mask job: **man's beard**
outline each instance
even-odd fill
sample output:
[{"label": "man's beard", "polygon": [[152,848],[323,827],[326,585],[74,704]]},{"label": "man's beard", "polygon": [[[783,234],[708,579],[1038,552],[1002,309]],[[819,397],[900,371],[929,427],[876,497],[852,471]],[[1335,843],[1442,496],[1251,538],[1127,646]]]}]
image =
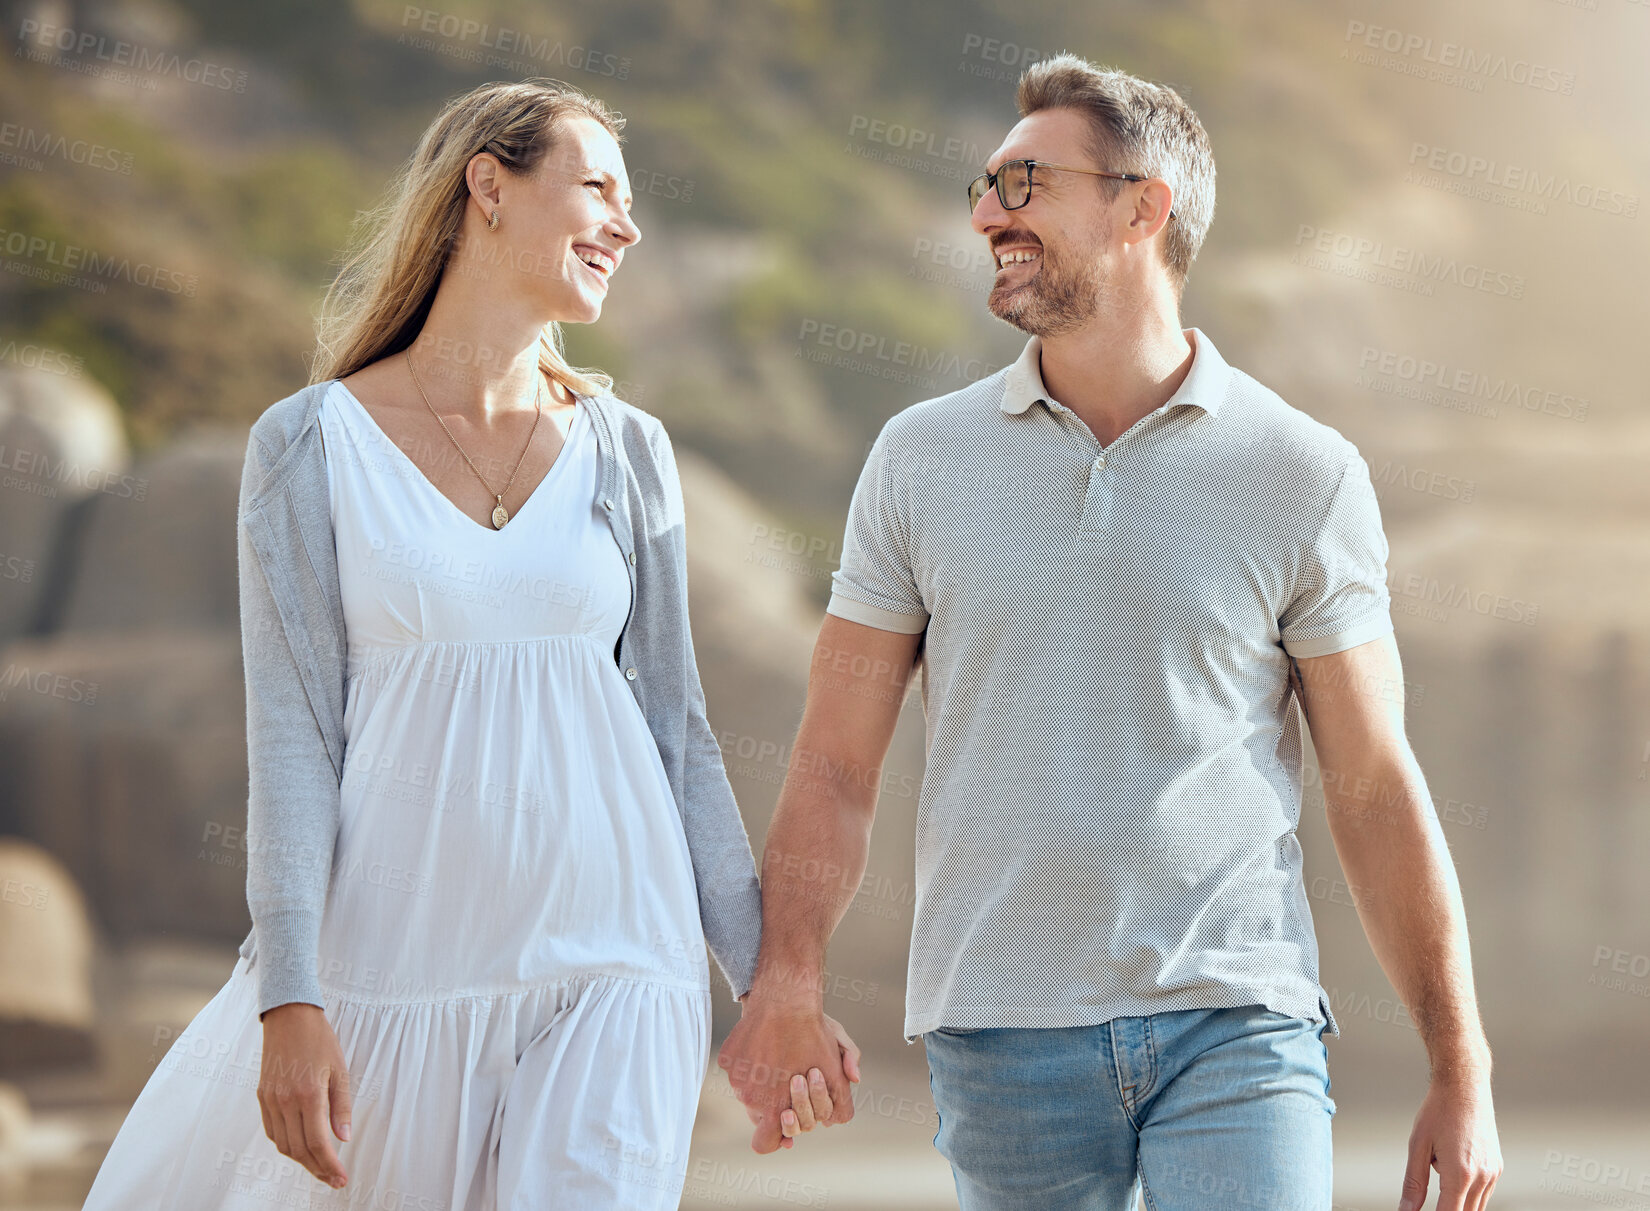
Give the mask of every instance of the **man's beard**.
[{"label": "man's beard", "polygon": [[[1029,280],[1016,287],[992,288],[986,305],[995,316],[1029,334],[1045,338],[1071,332],[1091,322],[1107,292],[1107,275],[1091,260],[1072,260],[1059,253],[1051,257],[1048,247],[1039,242],[1040,259]],[[1114,223],[1108,214],[1082,235],[1084,245],[1091,248],[1105,247],[1112,238]]]},{"label": "man's beard", "polygon": [[988,308],[996,317],[1029,334],[1047,338],[1077,329],[1090,321],[1097,311],[1103,276],[1091,262],[1073,265],[1061,257],[1051,256],[1045,244],[1035,268],[1026,282],[1014,286],[994,287],[987,298]]}]

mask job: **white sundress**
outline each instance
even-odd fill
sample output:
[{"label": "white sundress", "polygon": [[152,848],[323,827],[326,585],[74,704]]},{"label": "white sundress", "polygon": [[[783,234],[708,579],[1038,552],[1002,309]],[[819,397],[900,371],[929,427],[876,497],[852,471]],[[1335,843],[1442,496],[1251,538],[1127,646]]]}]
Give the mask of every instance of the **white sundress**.
[{"label": "white sundress", "polygon": [[159,1060],[107,1153],[84,1207],[90,1211],[162,1206],[170,1211],[268,1211],[268,1207],[394,1207],[401,1211],[678,1206],[710,1038],[709,974],[687,841],[656,744],[612,653],[631,606],[628,570],[598,501],[598,439],[583,397],[552,469],[501,531],[481,526],[443,496],[341,383],[333,383],[320,407],[347,634],[346,746],[339,830],[318,949],[325,1008],[352,1077],[352,1140],[332,1141],[350,1181],[335,1191],[278,1150],[265,1133],[256,1096],[263,1029],[256,1013],[256,949]]}]

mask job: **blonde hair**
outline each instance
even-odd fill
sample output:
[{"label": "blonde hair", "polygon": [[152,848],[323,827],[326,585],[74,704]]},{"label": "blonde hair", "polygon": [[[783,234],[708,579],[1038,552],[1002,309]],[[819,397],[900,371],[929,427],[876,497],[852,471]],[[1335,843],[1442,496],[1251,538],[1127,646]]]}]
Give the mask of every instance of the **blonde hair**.
[{"label": "blonde hair", "polygon": [[[517,175],[532,174],[553,146],[562,120],[591,117],[618,140],[626,120],[574,86],[548,78],[485,84],[448,102],[423,134],[415,152],[392,179],[382,202],[359,219],[341,268],[325,295],[317,317],[317,351],[310,368],[311,384],[343,377],[410,346],[427,318],[439,283],[459,240],[469,194],[465,169],[475,154],[486,150]],[[610,391],[614,380],[599,371],[571,366],[566,360],[559,323],[549,322],[539,333],[539,367],[552,379],[584,395]]]},{"label": "blonde hair", "polygon": [[[1118,70],[1099,67],[1075,55],[1063,53],[1030,65],[1018,82],[1016,100],[1021,117],[1043,109],[1068,108],[1082,112],[1090,122],[1089,150],[1097,159],[1096,168],[1164,179],[1172,187],[1174,216],[1164,227],[1164,259],[1171,284],[1178,298],[1213,218],[1215,203],[1215,165],[1208,137],[1195,112],[1172,88],[1146,81]],[[1093,178],[1113,200],[1126,183],[1106,178]]]}]

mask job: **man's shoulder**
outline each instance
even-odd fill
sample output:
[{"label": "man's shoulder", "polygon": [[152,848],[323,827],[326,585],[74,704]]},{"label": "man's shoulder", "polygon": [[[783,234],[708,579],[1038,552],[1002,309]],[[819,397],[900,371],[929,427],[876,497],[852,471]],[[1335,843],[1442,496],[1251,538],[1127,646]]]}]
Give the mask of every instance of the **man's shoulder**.
[{"label": "man's shoulder", "polygon": [[1005,366],[955,390],[909,404],[893,414],[883,423],[884,440],[888,442],[929,444],[942,439],[953,439],[970,426],[999,419],[1009,366]]},{"label": "man's shoulder", "polygon": [[1315,472],[1336,482],[1349,459],[1359,457],[1355,444],[1334,427],[1288,402],[1275,390],[1234,365],[1220,415],[1221,427],[1233,441],[1250,448],[1284,473]]}]

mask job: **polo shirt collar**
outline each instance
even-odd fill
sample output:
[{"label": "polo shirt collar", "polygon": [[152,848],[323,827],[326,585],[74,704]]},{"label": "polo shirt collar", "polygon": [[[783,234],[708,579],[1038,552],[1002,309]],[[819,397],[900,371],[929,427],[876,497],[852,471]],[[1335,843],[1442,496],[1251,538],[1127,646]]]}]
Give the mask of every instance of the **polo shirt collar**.
[{"label": "polo shirt collar", "polygon": [[[1165,411],[1177,405],[1188,404],[1201,408],[1209,415],[1217,415],[1227,391],[1230,369],[1211,340],[1197,327],[1185,330],[1193,349],[1192,364],[1180,387],[1158,411]],[[1032,335],[1020,355],[1007,371],[1001,409],[1008,413],[1023,413],[1032,403],[1049,400],[1040,372],[1041,337]]]}]

